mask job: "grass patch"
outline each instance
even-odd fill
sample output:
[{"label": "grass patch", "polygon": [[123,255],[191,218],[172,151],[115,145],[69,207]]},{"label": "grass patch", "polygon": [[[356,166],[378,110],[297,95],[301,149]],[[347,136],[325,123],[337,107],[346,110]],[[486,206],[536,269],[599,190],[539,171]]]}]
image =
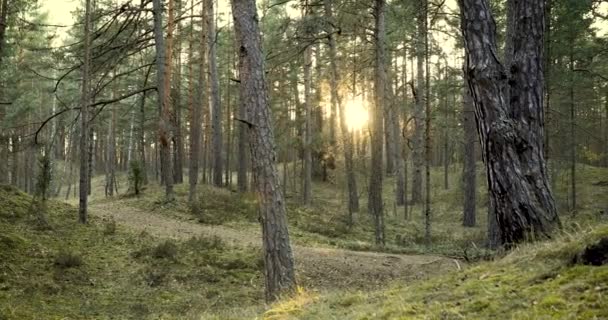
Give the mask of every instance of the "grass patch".
[{"label": "grass patch", "polygon": [[556,240],[521,246],[502,259],[492,262],[485,262],[461,272],[456,272],[432,279],[386,290],[364,293],[336,293],[321,296],[298,308],[287,308],[294,304],[284,300],[276,305],[266,315],[281,314],[281,319],[317,319],[321,318],[342,319],[488,319],[558,319],[603,319],[608,317],[606,294],[608,293],[608,266],[592,266],[572,263],[574,257],[591,245],[608,235],[608,225],[604,224],[594,229],[580,232],[576,237],[564,232]]},{"label": "grass patch", "polygon": [[[36,219],[29,212],[31,198],[14,188],[0,185],[0,319],[198,319],[201,313],[231,314],[233,308],[243,305],[251,306],[249,315],[259,312],[263,302],[263,289],[260,252],[252,248],[233,248],[214,238],[197,237],[186,241],[161,241],[145,233],[137,234],[129,233],[112,223],[91,217],[89,226],[77,223],[77,210],[68,205],[50,201],[48,214],[52,229],[40,230],[32,223]],[[241,312],[233,318],[242,318]]]}]

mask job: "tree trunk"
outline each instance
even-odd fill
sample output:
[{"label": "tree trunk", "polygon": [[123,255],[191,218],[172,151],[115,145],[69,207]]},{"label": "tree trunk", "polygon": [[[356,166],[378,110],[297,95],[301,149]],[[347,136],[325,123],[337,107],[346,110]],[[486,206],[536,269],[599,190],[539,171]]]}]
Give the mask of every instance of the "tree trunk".
[{"label": "tree trunk", "polygon": [[468,88],[465,88],[463,95],[463,116],[464,138],[464,151],[463,158],[464,174],[463,178],[464,190],[463,217],[463,226],[468,227],[472,227],[476,225],[476,161],[475,146],[478,140],[475,120],[474,105]]},{"label": "tree trunk", "polygon": [[[356,219],[356,215],[359,210],[359,202],[356,178],[354,170],[352,132],[349,131],[342,98],[338,90],[338,85],[340,82],[340,76],[336,52],[336,41],[333,34],[330,33],[328,40],[329,55],[330,63],[330,89],[332,109],[332,115],[336,113],[334,109],[334,105],[339,112],[339,123],[343,142],[345,169],[345,175],[347,180],[348,196],[349,224],[353,225]],[[325,16],[329,21],[333,22],[332,2],[329,0],[325,0],[324,3]],[[332,120],[330,127],[336,125],[335,120]]]},{"label": "tree trunk", "polygon": [[111,118],[109,122],[108,129],[107,153],[106,166],[106,184],[105,186],[106,196],[114,196],[115,177],[116,153],[115,147],[116,149],[116,113],[115,108],[112,108],[111,113]]},{"label": "tree trunk", "polygon": [[376,0],[374,7],[375,26],[374,31],[376,41],[375,46],[375,59],[374,92],[375,97],[372,124],[372,135],[371,173],[369,189],[369,198],[368,203],[369,213],[374,217],[375,225],[375,241],[377,245],[385,245],[384,224],[384,218],[382,194],[383,168],[382,158],[383,140],[383,117],[385,101],[386,81],[385,61],[386,55],[386,35],[385,22],[386,4],[385,0]]},{"label": "tree trunk", "polygon": [[[189,88],[190,132],[190,137],[189,141],[190,145],[189,166],[189,193],[188,200],[193,211],[198,209],[198,198],[197,187],[198,183],[201,139],[201,128],[202,122],[201,115],[202,103],[204,98],[203,82],[199,83],[199,88],[198,92],[199,96],[196,104],[194,101],[193,48],[194,36],[193,32],[194,28],[193,24],[193,20],[191,17],[190,25],[190,35],[188,52]],[[202,80],[202,70],[199,74],[199,79]],[[193,8],[191,11],[191,16],[193,15]]]},{"label": "tree trunk", "polygon": [[260,211],[260,220],[262,227],[266,288],[266,301],[276,300],[281,294],[294,292],[296,288],[294,261],[288,233],[284,197],[281,190],[276,162],[275,143],[267,87],[264,77],[264,60],[261,47],[261,37],[258,24],[255,0],[232,0],[232,8],[236,37],[239,49],[240,91],[241,100],[245,105],[247,110],[246,119],[249,131],[249,141],[252,157],[254,178],[259,199]]},{"label": "tree trunk", "polygon": [[423,9],[424,39],[425,82],[425,97],[424,95],[425,108],[425,177],[425,241],[427,245],[431,245],[431,179],[430,175],[431,155],[431,121],[430,88],[430,65],[429,61],[430,53],[428,29],[429,31],[428,18],[428,1],[425,0]]},{"label": "tree trunk", "polygon": [[[181,18],[177,23],[177,32],[175,50],[175,85],[171,91],[173,98],[173,107],[174,113],[173,117],[174,135],[173,140],[174,151],[173,170],[174,183],[179,184],[183,183],[184,149],[184,143],[182,123],[182,108],[181,99],[182,95],[181,91],[182,85],[182,32]],[[178,17],[182,15],[182,0],[177,0],[177,11]]]},{"label": "tree trunk", "polygon": [[81,112],[80,116],[81,120],[80,153],[80,163],[79,218],[79,223],[87,224],[87,216],[89,188],[89,152],[89,143],[88,139],[89,127],[89,118],[88,109],[90,102],[90,93],[89,86],[90,82],[91,42],[90,28],[91,24],[91,0],[85,0],[85,6],[84,29],[84,60],[82,66],[82,81]]},{"label": "tree trunk", "polygon": [[[477,123],[482,142],[482,153],[486,165],[491,204],[496,216],[501,243],[507,247],[530,238],[548,236],[559,222],[548,180],[543,152],[543,60],[544,0],[510,1],[513,12],[512,52],[507,52],[513,59],[506,69],[497,58],[496,27],[487,0],[459,0],[462,18],[462,29],[465,40],[467,54],[465,72],[474,102]],[[509,96],[505,97],[504,88],[508,88]]]},{"label": "tree trunk", "polygon": [[217,46],[215,17],[214,10],[214,0],[206,0],[207,14],[207,21],[208,43],[209,48],[208,55],[211,96],[212,124],[212,137],[213,185],[220,187],[223,183],[222,179],[223,173],[223,159],[222,116],[222,112],[219,88],[219,76],[217,66],[217,54],[216,50]]},{"label": "tree trunk", "polygon": [[171,201],[174,199],[172,167],[171,164],[170,138],[171,131],[170,124],[171,120],[170,111],[170,91],[171,65],[173,29],[173,0],[169,0],[169,16],[167,40],[167,49],[165,53],[162,18],[162,7],[161,0],[153,0],[154,22],[154,26],[157,72],[157,86],[160,115],[159,124],[159,138],[162,181],[165,186],[165,196],[167,201]]},{"label": "tree trunk", "polygon": [[[304,121],[305,130],[303,138],[303,149],[304,153],[303,160],[303,179],[302,201],[304,205],[310,205],[312,202],[312,151],[312,138],[313,132],[312,128],[313,124],[312,113],[312,95],[311,91],[312,83],[312,75],[311,71],[312,65],[312,47],[308,46],[304,52],[304,84],[305,123]],[[310,9],[306,9],[308,14]]]},{"label": "tree trunk", "polygon": [[[238,156],[237,179],[237,187],[238,191],[242,193],[247,191],[248,187],[247,174],[247,169],[249,161],[249,154],[247,150],[248,140],[248,129],[246,123],[240,121],[237,125],[238,133]],[[239,101],[238,112],[238,119],[241,120],[245,119],[246,113],[246,106],[243,101]]]},{"label": "tree trunk", "polygon": [[425,95],[424,90],[425,86],[424,81],[424,69],[425,43],[424,39],[426,35],[426,16],[425,9],[427,0],[418,0],[417,27],[417,34],[415,42],[416,68],[415,95],[415,103],[413,116],[414,124],[413,150],[412,157],[413,162],[412,185],[412,193],[411,204],[419,204],[422,200],[422,188],[423,184],[422,177],[422,171],[424,160],[423,153],[424,147],[423,143],[424,123],[424,100]]},{"label": "tree trunk", "polygon": [[[570,149],[570,180],[571,202],[570,211],[574,214],[576,214],[577,206],[577,182],[576,173],[577,151],[576,120],[574,86],[574,59],[573,44],[569,46],[569,73],[570,77],[569,86],[569,109]],[[570,40],[574,43],[575,38]]]}]

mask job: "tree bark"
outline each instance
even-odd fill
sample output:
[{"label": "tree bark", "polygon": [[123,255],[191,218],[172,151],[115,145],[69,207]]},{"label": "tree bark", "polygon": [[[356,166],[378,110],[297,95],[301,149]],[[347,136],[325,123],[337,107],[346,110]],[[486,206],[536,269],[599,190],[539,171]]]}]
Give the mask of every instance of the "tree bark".
[{"label": "tree bark", "polygon": [[383,117],[385,101],[386,81],[385,61],[386,55],[386,35],[385,22],[386,4],[385,0],[376,0],[374,7],[375,24],[374,33],[376,42],[375,47],[374,104],[371,138],[372,140],[371,171],[368,206],[370,214],[374,217],[375,227],[375,239],[377,245],[385,245],[384,224],[384,218],[382,194],[383,168],[382,158],[383,140]]},{"label": "tree bark", "polygon": [[[486,167],[492,209],[495,213],[501,242],[506,247],[533,238],[548,236],[559,223],[553,198],[549,185],[543,151],[543,64],[544,0],[514,0],[509,3],[512,7],[514,20],[512,39],[506,41],[513,41],[512,52],[506,52],[513,58],[505,69],[497,57],[496,28],[487,0],[459,0],[462,18],[462,27],[467,55],[465,72],[474,102],[477,123],[482,142],[482,152]],[[507,87],[510,94],[504,95]]]},{"label": "tree bark", "polygon": [[[312,95],[312,74],[311,70],[312,66],[312,47],[308,46],[304,52],[304,93],[305,120],[304,124],[305,130],[303,138],[303,172],[302,183],[303,181],[302,200],[303,204],[309,206],[312,202],[312,168],[313,164],[312,151],[312,138],[313,132],[312,128],[313,124]],[[310,9],[306,9],[308,14]]]},{"label": "tree bark", "polygon": [[171,164],[170,138],[171,130],[170,125],[171,121],[170,108],[171,103],[170,98],[171,59],[173,31],[173,0],[169,0],[169,15],[167,41],[167,48],[165,48],[163,35],[162,12],[162,7],[161,0],[153,0],[154,22],[154,26],[157,72],[157,82],[160,117],[159,122],[159,136],[161,171],[163,183],[165,187],[165,196],[167,201],[171,201],[174,199],[172,165]]},{"label": "tree bark", "polygon": [[464,138],[464,152],[463,156],[464,174],[463,178],[464,190],[463,217],[463,226],[468,227],[472,227],[476,225],[476,161],[475,146],[478,140],[477,135],[473,102],[468,88],[465,88],[463,95],[463,116]]},{"label": "tree bark", "polygon": [[423,183],[422,178],[422,174],[424,159],[423,154],[424,147],[423,143],[424,125],[424,100],[425,94],[424,90],[425,86],[424,81],[424,65],[425,49],[426,23],[425,2],[428,0],[418,0],[417,25],[417,34],[415,42],[416,67],[415,96],[415,103],[413,116],[414,122],[413,152],[412,155],[413,164],[412,181],[412,193],[411,204],[419,204],[422,200],[422,189]]},{"label": "tree bark", "polygon": [[428,18],[428,1],[424,0],[423,10],[424,38],[424,50],[425,72],[425,94],[424,98],[425,106],[425,185],[425,241],[427,245],[431,245],[431,179],[430,175],[431,155],[431,120],[430,87],[430,65],[429,60],[430,54],[428,29],[429,31]]},{"label": "tree bark", "polygon": [[214,4],[214,0],[206,0],[207,14],[208,50],[209,75],[210,79],[212,120],[212,139],[213,185],[220,187],[223,183],[222,177],[223,175],[223,159],[222,116],[222,111],[219,88],[219,76],[217,66],[217,48],[216,29]]},{"label": "tree bark", "polygon": [[[199,97],[197,103],[194,102],[194,83],[193,66],[194,62],[193,57],[193,45],[194,39],[193,28],[193,20],[191,17],[190,25],[190,35],[188,52],[189,88],[189,99],[190,121],[190,137],[189,141],[190,145],[189,166],[189,195],[188,199],[192,209],[197,209],[198,199],[197,187],[198,182],[201,140],[201,126],[202,124],[201,113],[204,90],[202,89],[203,83],[199,83]],[[191,11],[191,16],[193,15],[193,8]],[[193,2],[191,6],[195,6]]]},{"label": "tree bark", "polygon": [[266,288],[266,300],[271,301],[277,299],[281,294],[294,292],[296,285],[293,256],[290,244],[287,226],[284,197],[280,187],[280,179],[276,164],[276,157],[275,144],[267,87],[264,75],[264,60],[261,47],[261,39],[258,22],[255,0],[232,0],[232,8],[236,37],[239,51],[240,89],[241,102],[245,104],[247,111],[245,120],[248,125],[250,139],[249,143],[252,157],[254,178],[259,199],[260,213],[260,220],[262,227]]},{"label": "tree bark", "polygon": [[[171,90],[173,106],[173,145],[174,149],[173,170],[174,183],[179,184],[183,183],[184,147],[182,121],[182,106],[181,102],[182,74],[182,30],[181,19],[176,23],[177,35],[175,36],[176,44],[174,47],[175,53],[175,67],[174,78],[175,84]],[[177,13],[180,17],[182,13],[182,0],[177,0]]]},{"label": "tree bark", "polygon": [[85,0],[85,6],[84,29],[84,59],[82,65],[82,80],[81,111],[80,118],[81,116],[80,156],[79,207],[79,222],[86,225],[88,218],[87,214],[89,189],[89,152],[90,154],[88,137],[89,129],[89,118],[88,109],[90,102],[90,85],[91,39],[90,31],[91,21],[91,0]]}]

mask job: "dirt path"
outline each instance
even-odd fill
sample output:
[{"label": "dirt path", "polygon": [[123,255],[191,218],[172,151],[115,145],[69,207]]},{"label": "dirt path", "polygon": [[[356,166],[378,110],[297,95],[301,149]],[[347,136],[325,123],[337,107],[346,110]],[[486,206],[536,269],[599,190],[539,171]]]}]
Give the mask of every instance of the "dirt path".
[{"label": "dirt path", "polygon": [[[322,289],[330,289],[348,287],[361,289],[384,285],[389,282],[408,280],[423,278],[460,267],[454,260],[442,257],[426,255],[406,255],[352,251],[340,249],[294,246],[294,252],[299,280],[304,286]],[[235,246],[252,246],[259,247],[261,244],[259,231],[250,229],[240,230],[225,226],[214,226],[204,225],[192,220],[174,218],[163,216],[157,213],[149,213],[137,208],[131,207],[121,202],[100,202],[91,204],[90,213],[103,219],[112,219],[117,223],[135,232],[140,232],[144,231],[156,237],[183,240],[202,234],[208,236],[218,236],[226,242]]]}]

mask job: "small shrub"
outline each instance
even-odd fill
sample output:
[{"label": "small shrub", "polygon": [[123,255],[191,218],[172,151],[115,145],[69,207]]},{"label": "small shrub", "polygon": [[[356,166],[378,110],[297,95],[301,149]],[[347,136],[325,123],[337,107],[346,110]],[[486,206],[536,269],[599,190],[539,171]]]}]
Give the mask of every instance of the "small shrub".
[{"label": "small shrub", "polygon": [[80,267],[83,263],[81,256],[72,252],[66,251],[61,251],[56,256],[54,261],[54,265],[61,269],[65,269],[74,268]]},{"label": "small shrub", "polygon": [[178,249],[176,244],[171,240],[167,240],[157,245],[152,251],[152,257],[159,259],[164,259],[175,260],[176,258]]}]

